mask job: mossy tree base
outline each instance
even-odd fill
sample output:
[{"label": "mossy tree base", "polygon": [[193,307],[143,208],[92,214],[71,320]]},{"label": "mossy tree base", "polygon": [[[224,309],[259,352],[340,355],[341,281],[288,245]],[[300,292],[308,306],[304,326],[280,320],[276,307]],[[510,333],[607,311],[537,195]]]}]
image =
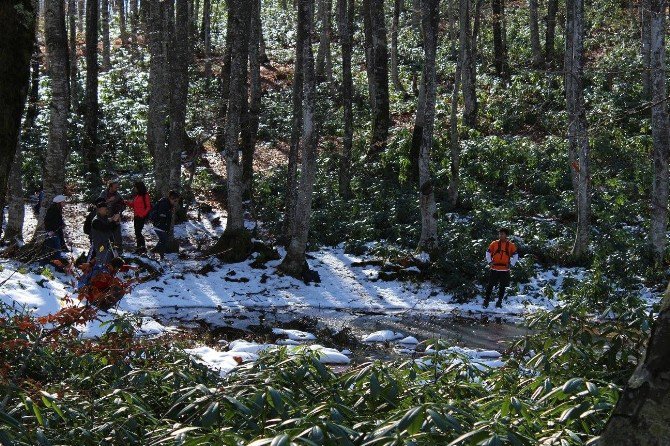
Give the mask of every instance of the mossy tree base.
[{"label": "mossy tree base", "polygon": [[253,246],[250,232],[243,228],[231,230],[226,229],[213,247],[209,249],[208,254],[215,255],[224,262],[231,263],[241,262],[247,259],[251,253]]}]

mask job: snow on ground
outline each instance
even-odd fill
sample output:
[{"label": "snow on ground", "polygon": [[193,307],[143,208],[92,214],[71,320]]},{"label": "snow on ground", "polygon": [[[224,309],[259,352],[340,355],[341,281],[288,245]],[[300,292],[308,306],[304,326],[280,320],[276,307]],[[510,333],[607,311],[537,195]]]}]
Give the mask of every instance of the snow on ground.
[{"label": "snow on ground", "polygon": [[363,342],[388,342],[398,340],[405,338],[404,334],[390,330],[381,330],[370,334],[363,338]]},{"label": "snow on ground", "polygon": [[[185,350],[185,352],[194,357],[199,362],[214,370],[219,372],[221,376],[225,376],[240,364],[256,361],[261,353],[273,349],[281,348],[281,345],[273,344],[259,344],[243,340],[236,340],[229,344],[227,351],[223,351],[215,350],[209,347],[203,346]],[[328,348],[317,344],[306,346],[295,346],[293,345],[285,347],[288,354],[293,355],[304,353],[310,351],[314,352],[318,355],[319,361],[325,364],[342,365],[350,364],[350,360],[344,353],[332,348]]]},{"label": "snow on ground", "polygon": [[[365,258],[345,253],[343,247],[323,248],[311,253],[310,267],[320,273],[320,284],[306,284],[299,280],[275,273],[280,261],[269,261],[264,270],[251,267],[252,259],[236,264],[221,264],[216,258],[200,258],[201,249],[222,233],[225,226],[225,217],[218,211],[203,215],[192,209],[189,213],[190,220],[177,226],[175,231],[184,255],[170,254],[161,265],[144,257],[144,262],[152,262],[163,271],[158,278],[139,284],[120,302],[119,312],[143,315],[159,313],[161,309],[169,309],[176,318],[183,314],[203,319],[206,314],[233,312],[247,308],[300,312],[312,310],[339,310],[377,312],[384,314],[410,312],[425,314],[484,314],[520,315],[542,309],[550,309],[560,304],[555,297],[568,276],[578,280],[584,277],[585,271],[581,269],[557,267],[539,272],[529,283],[521,284],[506,300],[502,308],[482,309],[482,297],[465,304],[452,302],[452,295],[433,284],[378,280],[379,267],[354,265]],[[54,281],[40,274],[42,267],[32,266],[28,272],[15,262],[7,261],[0,272],[0,300],[10,305],[26,306],[39,315],[54,313],[63,305],[63,297],[73,293],[72,279],[56,272]],[[84,204],[66,204],[67,237],[76,256],[87,249],[87,240],[81,229],[87,208]],[[123,225],[124,241],[127,252],[134,244],[132,222],[127,218]],[[25,238],[29,239],[34,227],[34,214],[27,206]],[[150,224],[144,230],[149,248],[155,240]],[[289,341],[302,341],[299,335],[286,332]],[[150,332],[160,332],[160,327],[153,327]],[[97,329],[90,328],[89,333],[98,333]]]},{"label": "snow on ground", "polygon": [[465,361],[468,362],[478,369],[482,371],[492,368],[504,367],[505,363],[502,359],[502,355],[499,352],[491,350],[481,350],[459,347],[450,347],[445,349],[437,350],[432,347],[430,347],[425,350],[427,356],[416,359],[417,364],[428,367],[434,364],[430,355],[438,355],[442,356],[453,357],[452,362],[459,365]]}]

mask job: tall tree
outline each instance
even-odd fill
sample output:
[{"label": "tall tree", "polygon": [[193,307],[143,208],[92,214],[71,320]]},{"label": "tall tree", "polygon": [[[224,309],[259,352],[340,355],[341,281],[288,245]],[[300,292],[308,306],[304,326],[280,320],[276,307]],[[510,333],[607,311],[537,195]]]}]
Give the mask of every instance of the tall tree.
[{"label": "tall tree", "polygon": [[392,18],[391,35],[391,78],[394,88],[399,91],[404,93],[405,90],[399,78],[398,55],[398,42],[399,24],[400,12],[403,0],[394,0],[393,14]]},{"label": "tall tree", "polygon": [[0,102],[2,106],[0,110],[0,192],[0,203],[4,208],[4,198],[11,166],[13,162],[18,142],[20,125],[28,89],[30,61],[35,37],[36,17],[35,3],[31,0],[23,0],[11,2],[0,2],[0,21],[5,31],[4,35],[0,42]]},{"label": "tall tree", "polygon": [[129,42],[129,38],[128,36],[126,18],[127,17],[126,10],[127,12],[126,5],[126,0],[117,0],[118,8],[120,34],[120,38],[123,46],[127,46]]},{"label": "tall tree", "polygon": [[305,53],[303,46],[308,42],[310,37],[303,35],[306,31],[304,24],[304,18],[298,21],[296,37],[296,52],[292,90],[292,123],[287,170],[287,179],[285,192],[284,209],[284,219],[282,227],[282,234],[281,239],[282,243],[286,244],[290,241],[292,228],[291,225],[294,220],[294,215],[297,197],[297,170],[300,146],[300,140],[301,130],[303,126],[303,75],[304,65],[303,58]]},{"label": "tall tree", "polygon": [[25,213],[22,178],[22,165],[23,157],[20,143],[19,142],[9,175],[7,195],[8,211],[8,217],[4,235],[5,240],[12,244],[23,240],[23,226]]},{"label": "tall tree", "polygon": [[317,81],[323,81],[331,83],[333,75],[332,70],[331,41],[331,22],[332,0],[319,0],[319,17],[321,25],[320,38],[316,61],[316,73]]},{"label": "tall tree", "polygon": [[346,200],[351,197],[351,164],[353,140],[353,104],[352,55],[352,34],[354,10],[354,4],[353,0],[338,0],[337,5],[339,40],[340,40],[342,59],[342,93],[343,115],[343,147],[340,159],[339,174],[339,192],[341,197]]},{"label": "tall tree", "polygon": [[460,48],[460,52],[459,56],[462,64],[462,83],[464,104],[463,121],[465,125],[472,128],[476,127],[478,107],[476,93],[476,70],[475,51],[473,47],[472,16],[472,0],[459,0],[459,17],[460,31],[459,36]]},{"label": "tall tree", "polygon": [[505,14],[505,0],[491,0],[492,12],[493,47],[495,71],[497,75],[504,79],[508,78],[509,74],[509,65],[507,51],[506,23]]},{"label": "tall tree", "polygon": [[249,97],[247,111],[242,127],[242,184],[243,196],[247,199],[253,199],[253,164],[257,134],[259,125],[261,102],[261,78],[260,45],[262,29],[261,14],[261,0],[253,0],[251,7],[251,18],[249,36],[249,47],[248,51],[249,63]]},{"label": "tall tree", "polygon": [[644,67],[642,80],[643,82],[643,96],[644,100],[650,100],[652,93],[652,79],[650,67],[651,65],[651,46],[652,44],[651,27],[650,23],[652,14],[648,7],[648,2],[644,1],[639,1],[640,17],[641,45],[641,53]]},{"label": "tall tree", "polygon": [[130,0],[129,9],[130,32],[131,50],[134,57],[138,57],[138,33],[139,19],[138,0]]},{"label": "tall tree", "polygon": [[301,46],[303,53],[303,83],[302,125],[300,143],[302,158],[300,181],[297,192],[296,204],[290,225],[290,237],[286,254],[279,267],[280,270],[295,277],[299,277],[304,273],[307,266],[306,253],[312,202],[312,195],[316,174],[316,162],[318,139],[318,121],[316,117],[316,80],[313,55],[309,39],[313,29],[314,0],[299,0],[298,19],[298,28],[303,30],[299,34],[305,39]]},{"label": "tall tree", "polygon": [[202,26],[201,37],[204,47],[205,69],[205,76],[209,78],[211,75],[211,0],[203,0],[203,11]]},{"label": "tall tree", "polygon": [[365,47],[366,60],[368,77],[368,85],[372,115],[372,139],[368,154],[374,157],[385,150],[389,129],[391,125],[388,74],[388,56],[384,6],[384,0],[363,0]]},{"label": "tall tree", "polygon": [[539,9],[538,0],[529,0],[529,22],[532,58],[532,63],[535,68],[543,66],[543,56],[540,42],[539,23]]},{"label": "tall tree", "polygon": [[240,119],[246,96],[241,95],[245,88],[247,73],[249,38],[249,31],[251,15],[249,8],[242,7],[242,0],[231,0],[229,11],[232,16],[233,32],[231,52],[229,90],[224,133],[223,152],[226,164],[227,184],[227,205],[228,211],[226,231],[233,232],[244,230],[244,212],[242,194],[241,173],[241,166],[239,154],[240,146]]},{"label": "tall tree", "polygon": [[576,198],[577,216],[578,220],[575,241],[572,252],[573,256],[577,258],[583,258],[588,252],[590,221],[589,148],[589,140],[584,101],[583,82],[583,49],[584,27],[584,5],[583,0],[567,0],[566,7],[566,22],[565,73],[565,89],[568,118],[568,134],[569,156],[573,187]]},{"label": "tall tree", "polygon": [[78,71],[77,64],[77,40],[76,17],[76,0],[68,0],[69,39],[70,69],[70,90],[72,105],[73,109],[77,101],[77,75]]},{"label": "tall tree", "polygon": [[78,0],[78,6],[77,10],[78,14],[78,19],[77,24],[79,32],[85,32],[84,25],[84,18],[86,9],[85,0]]},{"label": "tall tree", "polygon": [[170,119],[168,147],[168,152],[171,156],[169,174],[169,189],[180,190],[181,182],[181,154],[185,147],[187,138],[186,131],[186,116],[188,93],[188,66],[190,58],[189,51],[189,27],[179,25],[188,23],[188,0],[175,0],[176,11],[173,40],[171,39],[172,48],[169,52],[170,58],[169,64],[171,77]]},{"label": "tall tree", "polygon": [[150,0],[150,16],[148,21],[149,37],[149,50],[151,56],[149,70],[149,99],[147,119],[147,144],[150,152],[153,156],[156,188],[161,195],[166,195],[170,188],[171,156],[167,149],[167,130],[169,111],[171,87],[169,82],[168,63],[168,38],[166,26],[166,2],[161,0]]},{"label": "tall tree", "polygon": [[449,205],[453,208],[457,206],[459,198],[460,170],[460,140],[458,132],[458,103],[460,86],[462,79],[462,61],[459,54],[454,79],[454,83],[452,91],[450,118],[450,179],[447,194]]},{"label": "tall tree", "polygon": [[436,97],[436,54],[438,42],[439,10],[439,0],[422,0],[422,20],[424,53],[423,84],[425,90],[424,117],[424,123],[421,141],[421,148],[419,160],[419,181],[421,220],[421,235],[419,243],[419,249],[424,250],[430,253],[434,251],[437,245],[436,205],[434,191],[434,183],[432,177],[430,164],[432,147]]},{"label": "tall tree", "polygon": [[[65,24],[65,13],[63,0],[45,0],[45,19],[44,23],[48,65],[48,72],[51,82],[51,93],[49,135],[45,161],[43,182],[44,194],[43,203],[51,203],[53,197],[64,192],[65,182],[65,171],[64,167],[68,156],[68,123],[70,100],[70,88],[68,40]],[[41,206],[35,237],[41,230],[47,206]]]},{"label": "tall tree", "polygon": [[652,184],[651,199],[651,216],[650,239],[655,259],[658,263],[662,263],[665,255],[666,237],[668,222],[668,162],[670,138],[670,133],[667,102],[666,65],[665,61],[666,53],[665,37],[666,29],[666,18],[667,0],[644,0],[644,6],[649,13],[650,57],[650,68],[651,84],[653,156],[654,175]]},{"label": "tall tree", "polygon": [[557,15],[558,11],[558,0],[547,0],[546,32],[545,37],[545,60],[548,65],[553,64],[555,57],[555,50],[554,46]]},{"label": "tall tree", "polygon": [[88,177],[88,184],[90,188],[89,195],[94,196],[99,194],[102,183],[98,161],[98,76],[99,69],[98,62],[98,34],[99,10],[97,1],[89,0],[86,3],[86,82],[84,128],[83,148],[85,169]]},{"label": "tall tree", "polygon": [[[624,388],[614,409],[597,443],[602,446],[658,446],[665,445],[670,437],[670,382],[667,378],[670,374],[670,287],[664,294],[659,312],[650,335],[644,360],[640,363]],[[656,4],[663,1],[651,0]]]},{"label": "tall tree", "polygon": [[110,36],[110,7],[109,0],[101,0],[101,12],[102,32],[101,36],[102,40],[102,59],[103,57],[102,67],[103,71],[109,70],[111,67],[111,59]]}]

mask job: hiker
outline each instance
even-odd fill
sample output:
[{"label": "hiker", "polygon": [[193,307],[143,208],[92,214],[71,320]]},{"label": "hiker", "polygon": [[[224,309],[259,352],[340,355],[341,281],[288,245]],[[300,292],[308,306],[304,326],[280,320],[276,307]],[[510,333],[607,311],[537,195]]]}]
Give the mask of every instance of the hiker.
[{"label": "hiker", "polygon": [[113,306],[122,298],[125,293],[126,289],[123,284],[117,277],[118,272],[125,271],[129,268],[120,257],[115,257],[109,262],[103,265],[99,264],[94,261],[83,268],[83,274],[80,278],[78,284],[79,297],[84,298],[93,305],[103,310],[107,310]]},{"label": "hiker", "polygon": [[505,228],[499,228],[499,239],[490,244],[486,253],[486,260],[490,267],[486,296],[483,305],[484,309],[488,307],[493,289],[497,285],[499,286],[496,307],[501,309],[505,292],[505,288],[510,284],[510,267],[515,265],[518,260],[518,256],[517,249],[514,243],[508,240],[509,233],[509,229]]},{"label": "hiker", "polygon": [[107,201],[103,199],[98,199],[96,203],[96,215],[91,221],[90,233],[91,247],[89,254],[89,261],[94,260],[99,265],[105,265],[111,261],[116,256],[112,240],[119,224],[120,215],[116,214],[109,218],[109,206]]},{"label": "hiker", "polygon": [[63,252],[68,250],[65,242],[64,233],[64,228],[65,224],[63,216],[63,208],[66,201],[66,197],[62,195],[56,195],[53,199],[51,204],[47,209],[44,220],[44,229],[46,233],[46,237],[44,241],[44,245],[49,252],[48,261],[55,260],[65,260]]},{"label": "hiker", "polygon": [[134,183],[133,193],[134,191],[134,196],[132,200],[126,201],[126,205],[132,208],[134,216],[133,221],[136,240],[136,253],[139,254],[146,252],[146,242],[142,232],[147,217],[151,210],[151,204],[150,197],[147,191],[146,185],[141,180]]},{"label": "hiker", "polygon": [[122,234],[120,222],[121,220],[121,215],[126,206],[125,202],[118,191],[119,187],[119,179],[113,179],[108,182],[108,186],[101,194],[99,197],[106,200],[109,210],[109,216],[120,216],[115,220],[120,223],[115,226],[112,240],[118,254],[121,255],[123,250],[122,247]]},{"label": "hiker", "polygon": [[155,232],[158,238],[158,244],[152,251],[158,253],[162,260],[166,251],[170,226],[171,224],[174,210],[179,200],[180,196],[178,192],[171,190],[166,197],[161,198],[153,209],[152,209],[149,217],[153,224]]}]

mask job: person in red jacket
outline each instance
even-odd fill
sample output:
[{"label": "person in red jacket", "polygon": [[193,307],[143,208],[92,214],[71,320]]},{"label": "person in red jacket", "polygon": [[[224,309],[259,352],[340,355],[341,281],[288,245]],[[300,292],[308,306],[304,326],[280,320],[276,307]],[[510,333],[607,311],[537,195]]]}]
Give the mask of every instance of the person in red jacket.
[{"label": "person in red jacket", "polygon": [[485,299],[483,305],[484,308],[488,307],[494,287],[499,285],[496,307],[501,308],[505,292],[505,288],[510,284],[510,268],[515,265],[518,260],[518,255],[516,245],[508,239],[509,233],[509,229],[505,228],[499,228],[499,239],[492,242],[489,246],[486,253],[486,260],[490,267],[489,276]]},{"label": "person in red jacket", "polygon": [[134,187],[133,189],[134,195],[132,200],[126,202],[127,205],[133,209],[134,217],[134,230],[136,239],[137,253],[142,253],[146,252],[146,243],[142,231],[144,227],[146,219],[152,207],[150,197],[147,191],[146,185],[142,181],[134,182]]}]

